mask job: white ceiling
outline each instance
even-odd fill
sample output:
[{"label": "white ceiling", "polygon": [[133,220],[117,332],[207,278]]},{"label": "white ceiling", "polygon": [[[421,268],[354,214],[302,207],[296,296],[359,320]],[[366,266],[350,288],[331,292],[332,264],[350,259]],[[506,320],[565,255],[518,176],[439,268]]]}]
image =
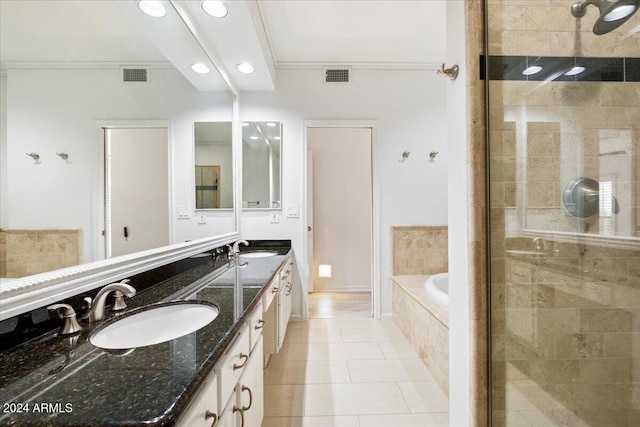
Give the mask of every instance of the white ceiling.
[{"label": "white ceiling", "polygon": [[[230,12],[226,18],[213,18],[203,13],[199,0],[173,0],[208,55],[198,48],[194,50],[190,34],[165,18],[150,18],[138,11],[133,0],[0,0],[0,52],[3,63],[14,61],[53,62],[110,62],[137,63],[171,62],[200,90],[219,90],[221,80],[216,76],[217,83],[204,83],[191,75],[190,65],[199,55],[223,68],[238,90],[274,90],[276,86],[276,69],[281,68],[306,68],[327,65],[349,65],[362,68],[433,68],[434,64],[442,63],[445,55],[445,0],[226,0]],[[241,75],[234,67],[241,62],[251,62],[257,71],[250,75]]]}]

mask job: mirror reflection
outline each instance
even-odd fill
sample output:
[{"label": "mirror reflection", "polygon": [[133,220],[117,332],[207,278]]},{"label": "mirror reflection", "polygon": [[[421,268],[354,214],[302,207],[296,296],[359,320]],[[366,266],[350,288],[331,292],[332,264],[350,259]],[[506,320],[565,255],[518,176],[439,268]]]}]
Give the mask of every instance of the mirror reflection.
[{"label": "mirror reflection", "polygon": [[[202,119],[232,121],[234,96],[201,47],[175,10],[168,8],[166,17],[154,18],[142,13],[135,2],[111,1],[48,1],[0,1],[0,277],[17,278],[157,247],[236,231],[234,211],[224,212],[204,224],[199,223],[194,212],[192,166],[193,123]],[[155,162],[159,158],[146,148],[117,158],[116,148],[109,148],[109,140],[122,130],[131,135],[133,129],[155,129],[162,133],[160,151],[168,156],[162,162]],[[142,223],[147,222],[151,200],[161,202],[153,211],[161,211],[161,223],[153,226],[165,236],[144,246],[133,246],[141,241],[141,228],[132,225],[129,216],[142,215]],[[132,190],[131,199],[120,206],[125,219],[116,223],[116,197],[110,203],[106,196],[109,183],[115,185],[123,169],[133,174],[124,179],[124,187]],[[195,59],[208,65],[212,72],[197,75],[190,67]],[[150,166],[152,161],[161,165],[162,178],[153,178]],[[164,183],[161,190],[154,190],[144,183],[149,180]],[[231,178],[221,170],[222,183],[232,189]],[[221,192],[221,205],[232,196]],[[121,251],[117,245],[131,246]]]},{"label": "mirror reflection", "polygon": [[280,122],[243,122],[242,133],[243,143],[242,147],[243,159],[243,209],[258,209],[281,210],[281,173],[282,163],[281,158],[282,136],[282,126]]},{"label": "mirror reflection", "polygon": [[202,210],[224,208],[233,208],[233,176],[232,141],[232,122],[196,122],[194,126],[195,154],[195,209]]}]

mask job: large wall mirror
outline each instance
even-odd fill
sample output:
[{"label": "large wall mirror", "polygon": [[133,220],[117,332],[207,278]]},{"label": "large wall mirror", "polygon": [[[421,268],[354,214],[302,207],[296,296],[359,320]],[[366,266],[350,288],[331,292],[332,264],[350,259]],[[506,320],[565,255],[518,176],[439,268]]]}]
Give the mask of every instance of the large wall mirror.
[{"label": "large wall mirror", "polygon": [[280,122],[246,122],[242,122],[242,149],[243,177],[242,206],[243,210],[251,209],[281,210],[281,204],[282,136],[282,126]]},{"label": "large wall mirror", "polygon": [[[81,264],[108,267],[108,236],[125,246],[143,240],[142,231],[129,217],[142,217],[143,224],[152,213],[160,213],[155,230],[162,230],[166,237],[162,240],[111,254],[114,260],[129,260],[177,245],[184,249],[185,242],[237,234],[237,213],[231,209],[234,189],[231,172],[223,179],[228,192],[220,196],[229,209],[207,215],[205,222],[196,212],[193,196],[193,122],[234,121],[235,93],[217,71],[206,50],[185,24],[185,11],[179,2],[164,2],[167,15],[157,18],[143,14],[135,1],[0,1],[0,278],[0,291],[20,291],[19,283],[29,284],[29,278],[38,273],[38,284],[54,276],[41,276],[50,271]],[[115,199],[105,202],[105,192],[125,168],[132,173],[124,180],[130,193],[122,211],[127,217],[122,224],[113,225]],[[161,129],[156,142],[163,145],[156,152],[143,148],[122,154],[113,141],[125,133],[125,147],[137,144],[148,137],[131,133],[132,130]],[[196,73],[191,67],[197,62],[207,66],[209,73]],[[162,181],[160,189],[148,187],[149,181]],[[158,199],[161,205],[149,210],[150,202]],[[161,173],[152,176],[151,164]]]}]

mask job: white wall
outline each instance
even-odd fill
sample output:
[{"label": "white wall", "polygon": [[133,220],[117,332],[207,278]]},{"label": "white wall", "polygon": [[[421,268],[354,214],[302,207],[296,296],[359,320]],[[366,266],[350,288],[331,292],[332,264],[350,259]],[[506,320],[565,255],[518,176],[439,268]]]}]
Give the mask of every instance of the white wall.
[{"label": "white wall", "polygon": [[5,75],[1,75],[0,78],[0,228],[5,228],[7,220],[7,205],[6,197],[2,197],[2,195],[6,194],[7,186],[6,150],[6,123],[7,101],[6,97],[7,87],[7,80]]},{"label": "white wall", "polygon": [[446,6],[447,14],[447,65],[458,64],[461,68],[457,80],[452,82],[447,79],[448,154],[450,158],[448,175],[449,211],[448,219],[449,241],[450,301],[449,314],[450,394],[450,426],[470,426],[469,412],[470,398],[469,390],[470,366],[470,330],[469,315],[468,266],[469,255],[468,212],[468,185],[467,118],[465,27],[464,1],[448,1]]},{"label": "white wall", "polygon": [[[308,120],[376,120],[379,177],[380,227],[381,262],[378,267],[381,280],[381,311],[383,315],[391,312],[390,276],[391,272],[391,253],[390,226],[395,225],[436,225],[447,224],[447,185],[446,168],[447,160],[445,90],[447,81],[432,70],[367,70],[353,69],[351,84],[325,84],[321,70],[278,70],[278,87],[276,92],[247,92],[240,95],[241,119],[248,121],[274,120],[283,122],[283,207],[292,204],[300,205],[301,212],[305,203],[302,159],[304,122]],[[299,256],[307,251],[303,246],[303,235],[307,229],[300,219],[282,218],[278,224],[271,224],[267,212],[244,212],[241,221],[241,236],[253,239],[270,238],[291,239],[306,278],[306,261]],[[427,163],[429,151],[440,151],[435,163]],[[400,163],[401,153],[406,150],[412,153],[407,162]]]},{"label": "white wall", "polygon": [[[213,92],[198,92],[174,69],[151,69],[149,84],[122,83],[120,69],[8,69],[7,74],[7,159],[7,180],[7,189],[1,193],[7,204],[7,214],[2,225],[11,228],[82,228],[84,232],[83,251],[84,261],[92,261],[94,252],[94,242],[97,246],[101,240],[95,216],[100,214],[94,194],[99,179],[98,154],[98,121],[104,123],[135,120],[154,120],[169,121],[172,126],[173,149],[171,153],[172,195],[173,204],[194,207],[193,184],[193,121],[230,121],[232,113],[232,99],[229,93]],[[209,221],[208,225],[199,225],[195,219],[177,221],[175,212],[170,212],[173,223],[173,241],[177,242],[233,230],[234,220],[231,212],[212,214],[225,217]],[[42,164],[36,165],[24,152],[39,152]],[[71,163],[67,164],[56,156],[56,151],[68,152]],[[144,159],[140,159],[140,168],[144,169]]]}]

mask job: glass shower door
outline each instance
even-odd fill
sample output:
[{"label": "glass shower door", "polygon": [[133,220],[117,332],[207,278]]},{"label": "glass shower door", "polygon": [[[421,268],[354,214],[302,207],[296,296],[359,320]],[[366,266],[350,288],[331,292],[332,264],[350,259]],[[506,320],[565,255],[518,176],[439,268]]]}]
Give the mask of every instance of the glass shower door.
[{"label": "glass shower door", "polygon": [[[601,35],[613,25],[594,26],[600,15],[599,7],[585,6],[586,16],[576,18],[571,11],[572,2],[553,0],[504,1],[490,0],[485,4],[488,20],[488,75],[490,218],[490,262],[491,418],[493,426],[640,426],[640,12],[630,16],[624,24]],[[602,2],[603,19],[612,19],[603,8],[615,2]],[[621,6],[638,4],[632,1]]]}]

